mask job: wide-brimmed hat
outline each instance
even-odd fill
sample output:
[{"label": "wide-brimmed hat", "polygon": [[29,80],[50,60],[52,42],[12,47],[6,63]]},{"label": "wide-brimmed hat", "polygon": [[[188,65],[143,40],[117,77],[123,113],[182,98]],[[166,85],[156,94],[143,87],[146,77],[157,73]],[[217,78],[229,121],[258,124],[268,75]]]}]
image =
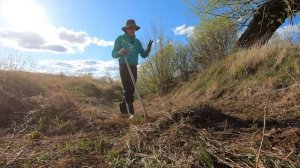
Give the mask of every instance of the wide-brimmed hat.
[{"label": "wide-brimmed hat", "polygon": [[131,19],[130,19],[126,21],[126,25],[122,27],[122,29],[124,32],[126,28],[131,27],[136,27],[136,30],[139,30],[140,28],[140,27],[136,25],[135,20]]}]

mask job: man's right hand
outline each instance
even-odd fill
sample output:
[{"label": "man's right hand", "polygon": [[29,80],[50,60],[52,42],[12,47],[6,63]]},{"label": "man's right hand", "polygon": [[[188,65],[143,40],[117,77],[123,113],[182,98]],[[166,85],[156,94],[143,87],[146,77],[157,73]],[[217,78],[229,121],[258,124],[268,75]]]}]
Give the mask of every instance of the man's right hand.
[{"label": "man's right hand", "polygon": [[119,54],[122,56],[124,56],[128,54],[129,52],[129,51],[123,48],[122,47],[119,51]]}]

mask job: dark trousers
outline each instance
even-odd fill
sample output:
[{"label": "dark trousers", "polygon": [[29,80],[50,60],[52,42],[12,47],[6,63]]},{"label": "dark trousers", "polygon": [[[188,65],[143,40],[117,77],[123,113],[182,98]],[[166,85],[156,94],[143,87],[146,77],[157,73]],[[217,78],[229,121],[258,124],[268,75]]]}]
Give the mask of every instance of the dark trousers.
[{"label": "dark trousers", "polygon": [[[127,67],[127,65],[119,65],[120,74],[121,80],[123,86],[122,101],[119,105],[120,105],[120,111],[123,113],[127,113],[129,111],[130,114],[134,114],[134,110],[133,106],[134,96],[133,96],[135,89],[134,85],[133,85],[131,77]],[[136,83],[137,77],[137,66],[134,66],[130,65],[130,68],[133,74]],[[127,110],[128,108],[128,111]]]}]

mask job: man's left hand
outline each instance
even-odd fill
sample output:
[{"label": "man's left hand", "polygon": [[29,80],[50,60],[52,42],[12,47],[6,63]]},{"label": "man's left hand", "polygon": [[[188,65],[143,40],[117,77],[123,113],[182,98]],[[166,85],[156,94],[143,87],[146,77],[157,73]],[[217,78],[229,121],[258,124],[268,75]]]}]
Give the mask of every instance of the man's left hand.
[{"label": "man's left hand", "polygon": [[147,51],[149,51],[150,53],[152,45],[153,41],[150,39],[147,46]]}]

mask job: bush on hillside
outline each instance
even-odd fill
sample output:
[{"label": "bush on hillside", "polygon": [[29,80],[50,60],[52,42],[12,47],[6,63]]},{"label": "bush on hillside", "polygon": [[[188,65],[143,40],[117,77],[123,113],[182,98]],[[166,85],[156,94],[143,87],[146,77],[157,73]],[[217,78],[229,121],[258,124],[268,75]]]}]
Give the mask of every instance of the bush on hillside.
[{"label": "bush on hillside", "polygon": [[220,18],[214,18],[216,19],[203,21],[195,30],[189,38],[189,43],[186,45],[178,44],[165,40],[164,33],[155,31],[159,36],[158,41],[156,44],[157,48],[156,52],[150,57],[148,61],[143,64],[139,67],[139,73],[140,77],[138,82],[144,93],[149,94],[158,94],[162,95],[168,93],[178,85],[182,81],[187,81],[192,73],[196,71],[203,70],[203,68],[224,57],[231,51],[237,39],[236,34],[237,34],[236,25],[234,22],[228,19]]},{"label": "bush on hillside", "polygon": [[145,63],[140,66],[139,71],[140,79],[140,84],[144,91],[148,93],[152,93],[161,94],[167,93],[172,86],[174,82],[174,77],[176,72],[175,65],[174,53],[174,49],[173,45],[169,44],[168,45],[163,48],[162,48]]},{"label": "bush on hillside", "polygon": [[217,17],[211,20],[203,20],[195,29],[192,35],[189,39],[189,43],[190,49],[194,58],[194,61],[199,64],[199,67],[204,67],[224,57],[233,49],[235,44],[237,40],[237,26],[235,22],[231,20],[226,18]]}]

